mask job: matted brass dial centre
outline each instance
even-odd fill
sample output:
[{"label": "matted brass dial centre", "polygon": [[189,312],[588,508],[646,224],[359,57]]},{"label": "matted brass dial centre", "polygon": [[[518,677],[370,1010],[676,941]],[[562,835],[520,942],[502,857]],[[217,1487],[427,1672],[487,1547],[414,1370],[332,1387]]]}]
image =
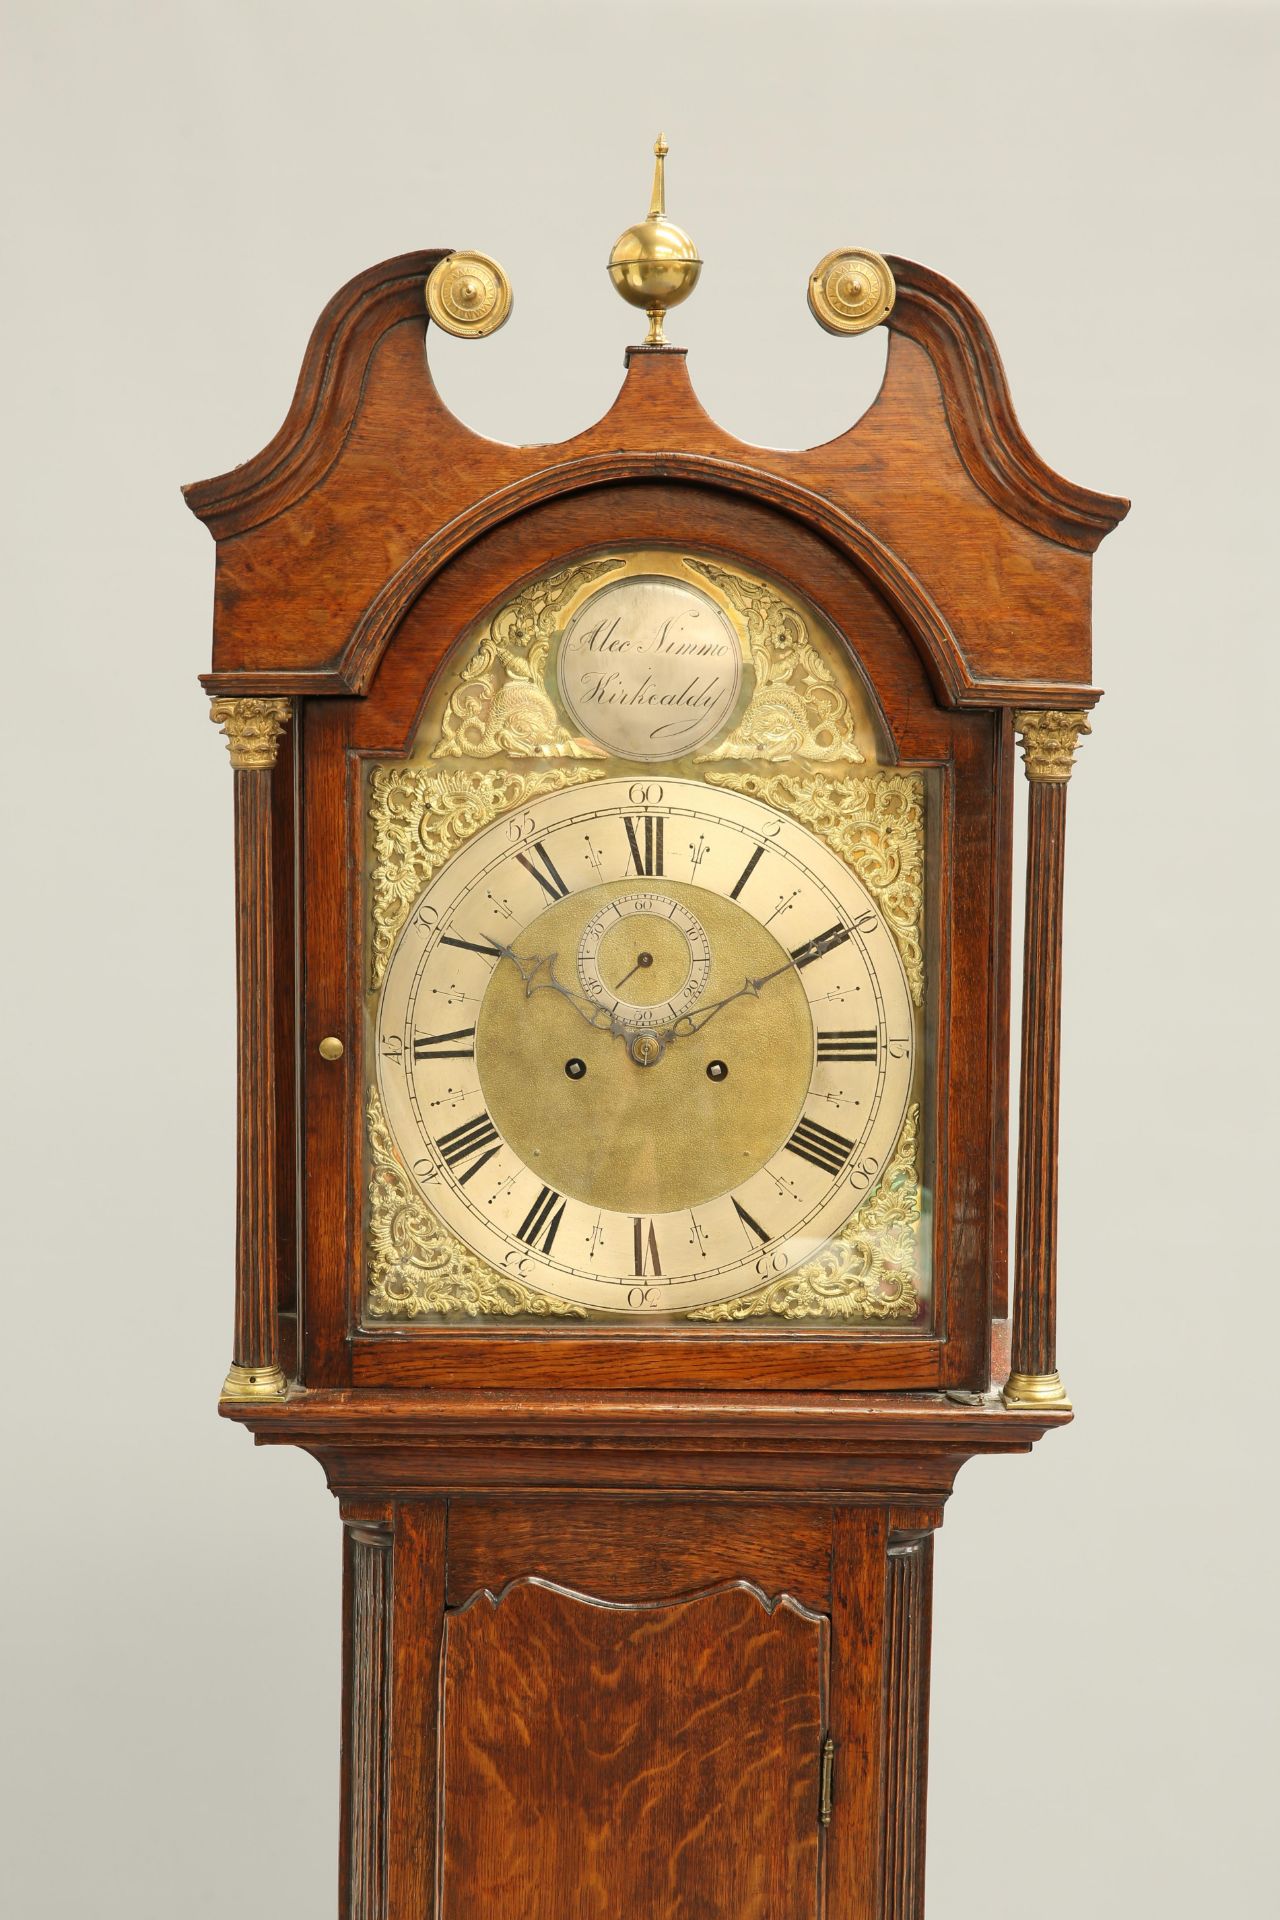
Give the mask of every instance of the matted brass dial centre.
[{"label": "matted brass dial centre", "polygon": [[[638,893],[632,880],[587,889],[548,907],[515,938],[511,950],[524,964],[556,955],[556,977],[572,987],[575,998],[543,989],[528,995],[519,967],[507,959],[495,966],[476,1020],[476,1064],[488,1114],[501,1135],[549,1188],[593,1206],[629,1215],[694,1207],[739,1185],[777,1153],[798,1122],[813,1071],[813,1025],[802,981],[775,936],[736,903],[685,883],[664,882],[660,893]],[[609,1010],[592,1026],[589,1000],[574,977],[572,960],[601,921],[611,924],[611,939],[598,941],[605,974],[630,952],[653,951],[654,964],[627,983],[627,993],[653,978],[655,995],[690,970],[689,925],[709,956],[691,1014],[737,992],[746,980],[776,974],[759,993],[732,1000],[692,1034],[674,1029],[661,1004],[625,1009],[635,1019],[611,1031]],[[659,946],[657,913],[634,910],[639,900],[663,904],[668,938]],[[733,1090],[707,1075],[711,1060],[731,1063]],[[565,1072],[570,1058],[586,1065],[576,1079]],[[645,933],[628,945],[631,928]]]}]

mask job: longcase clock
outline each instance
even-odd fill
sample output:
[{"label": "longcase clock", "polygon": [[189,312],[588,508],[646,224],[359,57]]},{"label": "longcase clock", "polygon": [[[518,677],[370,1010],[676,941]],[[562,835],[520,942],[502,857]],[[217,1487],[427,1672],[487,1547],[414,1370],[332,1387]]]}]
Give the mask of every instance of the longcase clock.
[{"label": "longcase clock", "polygon": [[[262,455],[186,494],[218,544],[212,699],[234,767],[239,1015],[239,1177],[235,1339],[220,1409],[266,1443],[304,1447],[321,1462],[342,1509],[345,1555],[341,1913],[348,1920],[532,1920],[571,1915],[870,1920],[921,1912],[932,1536],[960,1465],[976,1454],[1021,1452],[1072,1416],[1055,1355],[1057,1092],[1064,806],[1076,748],[1090,724],[1090,555],[1126,507],[1055,476],[1022,438],[986,324],[955,286],[910,262],[843,248],[814,270],[809,304],[833,332],[890,329],[882,392],[851,430],[815,450],[777,453],[735,442],[702,412],[663,318],[693,287],[701,262],[664,210],[661,147],[652,208],[610,257],[614,283],[649,319],[611,412],[567,444],[513,448],[476,437],[439,400],[425,349],[432,325],[483,340],[511,308],[503,270],[482,254],[416,253],[371,269],[340,291],[317,323],[288,419]],[[1013,1302],[1008,1305],[1010,919],[1016,734],[1030,782]]]}]

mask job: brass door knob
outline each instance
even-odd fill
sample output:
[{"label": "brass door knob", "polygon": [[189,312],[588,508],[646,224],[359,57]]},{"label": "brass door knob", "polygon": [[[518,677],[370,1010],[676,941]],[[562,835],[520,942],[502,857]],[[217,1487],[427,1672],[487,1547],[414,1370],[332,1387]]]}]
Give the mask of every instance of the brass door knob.
[{"label": "brass door knob", "polygon": [[319,1043],[318,1050],[320,1055],[324,1060],[336,1062],[342,1058],[344,1053],[344,1046],[342,1041],[339,1037],[331,1035],[323,1038]]}]

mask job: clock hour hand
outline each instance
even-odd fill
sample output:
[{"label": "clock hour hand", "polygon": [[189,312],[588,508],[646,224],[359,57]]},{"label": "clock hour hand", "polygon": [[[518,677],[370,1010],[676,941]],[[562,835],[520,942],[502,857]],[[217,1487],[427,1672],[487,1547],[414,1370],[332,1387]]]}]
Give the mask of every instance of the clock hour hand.
[{"label": "clock hour hand", "polygon": [[[498,946],[499,957],[509,959],[520,974],[527,999],[539,991],[553,991],[563,997],[594,1030],[610,1032],[616,1029],[612,1014],[593,1000],[559,981],[555,973],[556,954],[523,958],[508,946]],[[545,968],[546,978],[540,977]]]}]

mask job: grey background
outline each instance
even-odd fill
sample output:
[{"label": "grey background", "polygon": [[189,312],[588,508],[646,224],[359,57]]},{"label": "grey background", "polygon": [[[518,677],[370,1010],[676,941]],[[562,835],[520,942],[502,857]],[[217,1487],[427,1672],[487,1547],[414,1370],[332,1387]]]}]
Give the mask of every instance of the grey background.
[{"label": "grey background", "polygon": [[563,438],[608,407],[635,324],[602,272],[615,232],[645,210],[653,134],[668,132],[670,203],[706,256],[703,284],[674,324],[707,409],[742,438],[803,445],[847,425],[875,392],[884,342],[827,339],[804,310],[807,272],[840,242],[905,253],[957,279],[989,316],[1031,441],[1059,471],[1137,502],[1097,563],[1097,680],[1109,690],[1071,790],[1063,1116],[1061,1360],[1079,1419],[1030,1458],[966,1468],[938,1545],[929,1876],[931,1918],[1268,1912],[1273,1823],[1275,1530],[1268,1507],[1277,1318],[1269,1204],[1275,1185],[1275,667],[1263,607],[1275,501],[1275,164],[1276,16],[1267,9],[1206,6],[464,5],[27,1],[7,10],[4,723],[6,1239],[3,1868],[14,1918],[331,1914],[337,1817],[339,1527],[318,1471],[304,1456],[253,1450],[213,1412],[230,1340],[233,1174],[231,781],[195,678],[208,659],[213,548],[176,489],[255,453],[283,417],[312,322],[335,288],[366,265],[416,245],[480,246],[508,267],[518,295],[513,324],[484,346],[435,341],[437,378],[467,421],[504,439]]}]

